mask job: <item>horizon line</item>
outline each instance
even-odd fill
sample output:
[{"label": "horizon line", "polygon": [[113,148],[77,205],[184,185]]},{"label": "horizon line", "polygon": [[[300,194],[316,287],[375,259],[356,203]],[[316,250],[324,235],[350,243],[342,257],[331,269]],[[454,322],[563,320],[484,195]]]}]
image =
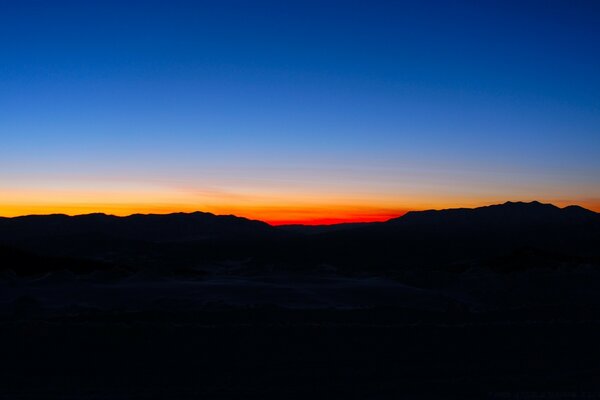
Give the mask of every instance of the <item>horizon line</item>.
[{"label": "horizon line", "polygon": [[593,212],[598,213],[598,211],[581,206],[577,204],[572,204],[561,207],[551,203],[545,203],[537,200],[527,201],[513,201],[509,200],[502,203],[495,203],[474,207],[459,207],[437,208],[407,210],[393,216],[383,216],[380,218],[368,218],[348,219],[341,217],[332,217],[308,218],[304,220],[296,219],[285,219],[269,221],[231,213],[219,214],[208,211],[194,210],[196,211],[177,211],[161,213],[148,213],[138,212],[122,215],[113,214],[100,211],[85,213],[51,213],[41,214],[37,213],[9,216],[0,215],[0,218],[10,219],[17,218],[48,216],[56,216],[77,217],[95,215],[101,215],[118,218],[126,218],[134,216],[144,216],[159,215],[163,216],[179,214],[184,214],[189,215],[199,213],[212,215],[218,217],[233,217],[262,222],[272,226],[300,225],[309,226],[317,226],[360,223],[373,223],[384,222],[401,217],[411,212],[434,211],[439,211],[463,209],[474,209],[511,204],[536,204],[553,206],[560,209],[564,209],[570,207],[578,207]]}]

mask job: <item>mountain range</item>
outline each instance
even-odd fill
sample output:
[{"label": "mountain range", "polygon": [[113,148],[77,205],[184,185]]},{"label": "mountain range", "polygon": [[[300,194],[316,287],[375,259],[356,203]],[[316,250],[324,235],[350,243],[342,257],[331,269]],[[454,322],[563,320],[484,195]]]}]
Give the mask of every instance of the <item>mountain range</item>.
[{"label": "mountain range", "polygon": [[51,257],[63,257],[136,267],[154,265],[164,268],[191,267],[213,262],[234,261],[261,266],[306,267],[320,265],[332,265],[338,268],[353,270],[387,270],[409,266],[455,265],[459,263],[471,263],[521,252],[526,249],[562,257],[569,256],[595,260],[600,254],[600,214],[577,206],[560,207],[534,202],[513,202],[470,209],[465,208],[411,212],[385,222],[318,226],[272,226],[263,222],[229,215],[220,216],[209,213],[137,214],[126,217],[98,214],[74,216],[46,215],[0,218],[0,245],[14,257],[15,252]]}]

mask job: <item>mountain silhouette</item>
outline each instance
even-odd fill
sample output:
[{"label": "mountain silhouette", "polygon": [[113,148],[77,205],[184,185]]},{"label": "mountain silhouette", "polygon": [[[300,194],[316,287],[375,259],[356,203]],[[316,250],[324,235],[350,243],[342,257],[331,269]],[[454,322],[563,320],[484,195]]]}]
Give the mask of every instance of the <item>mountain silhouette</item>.
[{"label": "mountain silhouette", "polygon": [[192,213],[153,214],[136,214],[125,217],[120,217],[99,213],[74,216],[69,216],[60,214],[48,215],[35,215],[11,218],[0,218],[0,241],[12,241],[25,239],[55,237],[90,235],[99,235],[120,239],[158,242],[173,241],[188,241],[220,238],[251,237],[265,235],[272,235],[276,232],[273,227],[263,222],[230,215],[215,215],[211,213],[194,212]]},{"label": "mountain silhouette", "polygon": [[311,252],[293,252],[309,259],[317,257],[336,264],[351,265],[353,269],[363,269],[378,268],[399,269],[414,265],[426,267],[446,265],[461,262],[472,262],[486,258],[506,255],[525,248],[558,254],[597,257],[600,253],[600,215],[594,212],[575,205],[563,208],[537,202],[509,202],[502,204],[470,209],[464,208],[440,210],[415,211],[382,223],[363,224],[349,229],[330,229],[324,232],[304,236],[302,246]]},{"label": "mountain silhouette", "polygon": [[578,206],[571,206],[560,208],[554,205],[541,203],[537,201],[529,202],[509,202],[502,204],[475,208],[471,209],[465,208],[419,211],[411,211],[401,217],[389,220],[387,224],[402,224],[406,226],[412,226],[429,227],[437,225],[439,228],[446,227],[457,229],[470,227],[474,229],[500,229],[505,228],[518,229],[529,226],[540,225],[573,224],[597,222],[599,215],[594,212]]},{"label": "mountain silhouette", "polygon": [[520,202],[507,202],[502,204],[469,209],[452,209],[433,211],[410,212],[399,218],[393,219],[383,224],[383,230],[398,235],[420,235],[425,238],[453,243],[463,242],[463,245],[470,243],[476,246],[485,244],[489,246],[506,244],[526,246],[539,246],[551,249],[566,247],[583,250],[595,250],[600,229],[600,215],[592,211],[576,206],[571,206],[563,208],[535,201],[530,203]]},{"label": "mountain silhouette", "polygon": [[525,264],[532,254],[541,254],[536,260],[545,260],[549,258],[586,260],[600,256],[600,214],[574,205],[563,208],[537,202],[508,202],[503,204],[470,209],[464,208],[440,210],[415,211],[385,222],[306,227],[302,226],[274,227],[263,222],[232,216],[219,216],[203,212],[119,217],[104,214],[30,216],[0,219],[0,244],[45,256],[73,259],[89,259],[95,262],[125,264],[138,267],[158,266],[164,270],[192,267],[209,263],[235,260],[250,263],[259,269],[274,268],[312,269],[320,265],[331,265],[342,270],[355,271],[394,271],[416,266],[427,268],[450,268],[458,263],[468,265],[479,264],[504,265],[507,261],[497,262],[496,258]]}]

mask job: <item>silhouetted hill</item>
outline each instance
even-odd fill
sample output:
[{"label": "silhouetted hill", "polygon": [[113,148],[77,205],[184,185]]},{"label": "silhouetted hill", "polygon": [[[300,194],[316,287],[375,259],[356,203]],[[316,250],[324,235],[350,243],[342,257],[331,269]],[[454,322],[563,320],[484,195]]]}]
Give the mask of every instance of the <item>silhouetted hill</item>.
[{"label": "silhouetted hill", "polygon": [[434,211],[409,212],[401,218],[393,219],[382,225],[370,228],[391,234],[419,237],[439,241],[444,240],[450,243],[469,242],[476,246],[481,245],[489,246],[500,245],[540,246],[554,250],[562,248],[595,250],[600,232],[600,215],[587,209],[575,206],[560,208],[550,204],[543,204],[536,201],[530,203],[513,202],[471,209],[453,209]]},{"label": "silhouetted hill", "polygon": [[157,242],[182,241],[194,241],[206,239],[245,237],[257,237],[274,235],[278,233],[274,228],[264,222],[228,215],[215,215],[210,213],[194,212],[195,213],[151,214],[137,214],[125,217],[120,217],[98,213],[85,215],[71,216],[58,214],[54,215],[35,215],[11,218],[0,218],[0,241],[18,241],[24,239],[92,235],[121,239]]},{"label": "silhouetted hill", "polygon": [[499,205],[494,205],[470,209],[466,208],[439,210],[416,211],[409,212],[401,217],[393,219],[387,222],[388,225],[399,225],[416,227],[428,229],[434,227],[441,229],[449,228],[453,230],[470,228],[478,230],[499,229],[521,229],[525,227],[548,225],[580,224],[597,223],[599,218],[597,213],[578,206],[571,206],[560,208],[551,204],[545,204],[535,201],[529,203],[523,202],[509,202]]},{"label": "silhouetted hill", "polygon": [[328,263],[348,265],[358,270],[373,268],[395,269],[410,266],[441,266],[458,262],[473,262],[480,259],[509,254],[523,248],[537,249],[554,253],[581,256],[597,256],[600,252],[600,217],[597,213],[575,206],[560,208],[550,204],[513,202],[471,209],[453,209],[410,212],[403,216],[383,223],[374,223],[350,229],[305,236],[303,247],[313,250],[304,256],[308,259],[317,254]]}]

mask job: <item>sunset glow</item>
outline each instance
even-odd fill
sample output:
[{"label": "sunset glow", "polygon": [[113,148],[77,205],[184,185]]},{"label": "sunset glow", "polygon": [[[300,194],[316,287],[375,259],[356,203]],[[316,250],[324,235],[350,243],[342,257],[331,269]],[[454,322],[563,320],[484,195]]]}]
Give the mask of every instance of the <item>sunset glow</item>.
[{"label": "sunset glow", "polygon": [[[411,210],[438,209],[461,207],[473,207],[501,203],[518,198],[484,197],[480,199],[455,197],[444,200],[432,201],[432,197],[421,199],[407,197],[406,199],[357,197],[354,202],[347,201],[351,196],[327,197],[306,196],[303,200],[298,194],[280,194],[270,199],[257,195],[251,196],[247,194],[235,196],[222,194],[200,195],[166,190],[153,192],[140,190],[107,192],[103,191],[49,190],[43,191],[33,190],[0,191],[0,216],[10,217],[35,214],[59,214],[76,215],[100,212],[120,216],[125,216],[138,213],[147,214],[164,214],[176,212],[189,212],[200,211],[223,215],[231,214],[264,221],[274,225],[291,224],[329,224],[351,222],[383,221],[400,216]],[[554,198],[548,201],[560,206],[565,206],[577,203],[592,210],[600,211],[598,202],[579,199],[579,201]]]}]

